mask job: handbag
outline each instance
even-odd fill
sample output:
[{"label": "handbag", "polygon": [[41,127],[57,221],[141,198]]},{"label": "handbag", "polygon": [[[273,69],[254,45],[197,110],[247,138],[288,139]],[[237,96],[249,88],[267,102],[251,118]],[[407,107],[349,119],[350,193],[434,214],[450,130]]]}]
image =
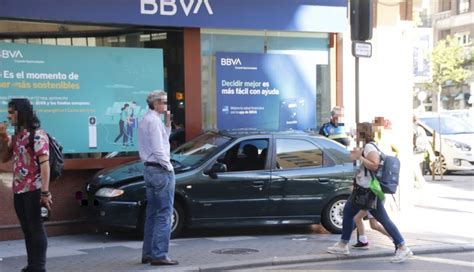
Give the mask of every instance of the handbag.
[{"label": "handbag", "polygon": [[368,188],[366,188],[356,185],[350,196],[349,200],[353,205],[362,210],[372,210],[377,209],[377,198],[375,194]]}]

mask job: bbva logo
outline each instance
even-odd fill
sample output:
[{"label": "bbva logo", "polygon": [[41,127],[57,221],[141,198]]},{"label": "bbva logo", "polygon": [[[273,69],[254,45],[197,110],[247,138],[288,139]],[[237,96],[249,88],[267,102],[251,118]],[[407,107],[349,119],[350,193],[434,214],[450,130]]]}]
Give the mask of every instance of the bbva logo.
[{"label": "bbva logo", "polygon": [[242,65],[240,58],[221,58],[221,66],[231,66]]},{"label": "bbva logo", "polygon": [[213,15],[213,11],[211,6],[208,0],[188,0],[186,3],[186,0],[179,0],[179,5],[177,4],[177,0],[140,0],[141,14],[153,15],[158,13],[165,16],[172,16],[176,15],[179,6],[184,12],[185,16],[189,16],[194,5],[193,14],[197,14],[200,10],[203,3],[209,15]]},{"label": "bbva logo", "polygon": [[10,50],[0,49],[0,58],[8,59],[9,58],[23,58],[23,55],[21,51],[19,50]]}]

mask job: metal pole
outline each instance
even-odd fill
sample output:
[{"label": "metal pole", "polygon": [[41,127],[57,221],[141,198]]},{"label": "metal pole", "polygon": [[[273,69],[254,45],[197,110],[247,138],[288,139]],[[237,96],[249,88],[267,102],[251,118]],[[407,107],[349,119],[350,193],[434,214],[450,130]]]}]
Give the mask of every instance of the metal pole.
[{"label": "metal pole", "polygon": [[356,120],[356,127],[360,120],[359,117],[359,76],[359,57],[355,57],[355,104],[355,111],[356,117],[355,122]]}]

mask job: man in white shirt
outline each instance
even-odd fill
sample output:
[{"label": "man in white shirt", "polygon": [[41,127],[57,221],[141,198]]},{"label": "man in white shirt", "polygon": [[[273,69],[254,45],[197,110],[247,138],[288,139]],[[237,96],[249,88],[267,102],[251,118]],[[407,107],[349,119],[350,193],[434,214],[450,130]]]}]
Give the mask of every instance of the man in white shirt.
[{"label": "man in white shirt", "polygon": [[[141,159],[145,165],[144,176],[146,188],[147,205],[146,210],[143,248],[142,253],[142,263],[154,265],[177,265],[178,262],[169,258],[168,252],[171,230],[171,226],[175,187],[175,177],[172,165],[170,161],[170,151],[169,136],[171,132],[171,121],[170,113],[167,109],[167,94],[162,91],[153,91],[148,95],[147,100],[149,110],[144,116],[139,125],[138,137],[139,153]],[[160,118],[160,114],[164,114],[165,118],[165,123]]]}]

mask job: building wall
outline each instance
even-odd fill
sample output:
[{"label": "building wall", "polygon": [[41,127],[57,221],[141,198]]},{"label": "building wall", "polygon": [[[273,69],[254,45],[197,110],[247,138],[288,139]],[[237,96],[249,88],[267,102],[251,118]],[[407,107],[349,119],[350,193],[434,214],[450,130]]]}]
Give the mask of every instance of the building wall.
[{"label": "building wall", "polygon": [[[469,9],[461,12],[459,4],[462,0],[439,0],[433,7],[433,26],[434,46],[436,46],[437,42],[449,36],[457,36],[461,43],[468,50],[472,50],[474,37],[474,0],[469,0]],[[441,95],[444,102],[442,106],[443,109],[461,109],[469,107],[465,101],[454,101],[454,97],[460,92],[467,94],[473,91],[470,86],[474,86],[474,74],[470,79],[466,80],[466,85],[459,87],[454,87],[444,88]],[[433,103],[433,110],[438,110],[438,99],[436,93],[432,99]]]},{"label": "building wall", "polygon": [[[135,159],[130,157],[122,160],[84,159],[67,161],[67,170],[58,182],[52,183],[50,187],[54,203],[50,221],[45,224],[49,235],[72,233],[78,231],[93,230],[92,226],[87,225],[85,209],[81,208],[75,197],[76,192],[81,191],[85,183],[89,179],[100,169],[120,164],[128,160]],[[192,28],[184,31],[185,46],[184,51],[184,82],[188,104],[186,106],[186,135],[188,139],[201,131],[202,127],[201,105],[200,72],[201,65],[200,56],[200,45],[197,41],[199,40],[200,30]],[[82,26],[73,24],[65,26],[60,23],[28,22],[0,21],[0,38],[9,33],[14,33],[19,38],[31,33],[32,29],[41,37],[41,33],[58,34],[63,35],[67,39],[68,33],[75,33],[97,31],[117,31],[119,36],[121,27]],[[0,194],[2,201],[0,207],[0,240],[21,238],[22,234],[13,207],[13,196],[11,190],[11,165],[2,165],[0,167]],[[324,112],[329,115],[331,97],[325,96],[322,104],[325,108]],[[326,78],[331,76],[328,68],[322,76]],[[133,41],[139,41],[138,37],[134,37]],[[345,11],[341,13],[344,19]],[[327,25],[333,25],[326,20]],[[341,24],[344,25],[345,21],[341,20]],[[29,42],[23,39],[22,43]],[[105,46],[118,46],[109,44]],[[62,45],[72,45],[68,43]]]},{"label": "building wall", "polygon": [[[96,171],[92,170],[75,170],[73,171],[68,171],[63,175],[59,181],[50,184],[50,188],[53,198],[53,203],[50,220],[45,225],[49,236],[61,234],[68,234],[88,231],[92,231],[95,229],[86,223],[86,216],[85,209],[80,207],[80,203],[75,198],[76,191],[82,191],[85,181],[89,179]],[[12,183],[12,173],[4,173],[0,173],[0,194],[2,198],[2,205],[0,205],[0,214],[2,215],[0,219],[0,241],[4,240],[19,239],[23,238],[21,230],[14,210],[13,201],[13,195],[11,187]]]},{"label": "building wall", "polygon": [[[106,159],[66,160],[65,165],[65,171],[58,181],[50,182],[50,190],[52,194],[53,203],[50,220],[45,223],[46,229],[49,236],[89,232],[95,230],[95,226],[88,224],[87,219],[86,208],[81,206],[81,202],[76,200],[76,192],[82,191],[86,182],[100,169],[117,165],[136,159],[136,157],[130,157],[128,158]],[[12,162],[4,164],[0,164],[0,195],[1,199],[0,212],[0,241],[5,240],[21,239],[23,236],[13,205],[12,178]]]}]

